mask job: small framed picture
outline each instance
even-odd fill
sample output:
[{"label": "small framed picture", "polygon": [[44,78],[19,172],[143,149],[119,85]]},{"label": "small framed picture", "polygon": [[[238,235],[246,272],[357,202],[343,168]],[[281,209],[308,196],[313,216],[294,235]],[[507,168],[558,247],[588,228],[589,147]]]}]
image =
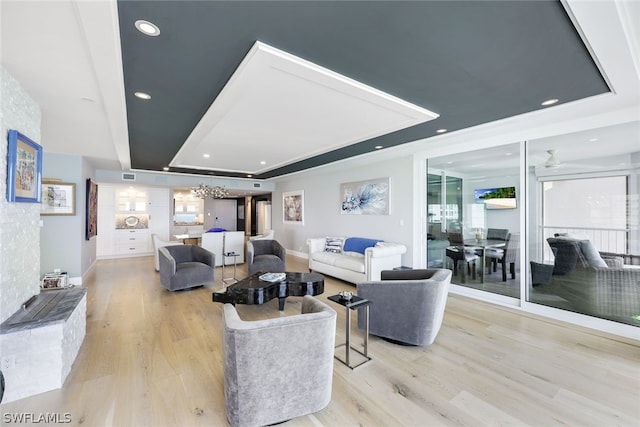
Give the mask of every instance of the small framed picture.
[{"label": "small framed picture", "polygon": [[72,216],[76,214],[75,204],[76,200],[76,187],[75,183],[67,183],[49,179],[43,179],[42,184],[42,190],[41,215],[70,215]]},{"label": "small framed picture", "polygon": [[65,273],[48,273],[44,275],[41,284],[41,290],[48,290],[65,289],[69,287],[68,282],[68,275]]},{"label": "small framed picture", "polygon": [[12,202],[35,203],[41,203],[42,160],[42,147],[38,144],[16,130],[9,130],[8,137],[7,170],[7,201]]}]

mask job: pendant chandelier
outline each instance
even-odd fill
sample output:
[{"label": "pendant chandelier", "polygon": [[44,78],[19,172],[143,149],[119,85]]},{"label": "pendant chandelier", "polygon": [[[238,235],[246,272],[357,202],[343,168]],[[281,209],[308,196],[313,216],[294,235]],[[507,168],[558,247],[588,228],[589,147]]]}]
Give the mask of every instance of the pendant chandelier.
[{"label": "pendant chandelier", "polygon": [[201,183],[196,187],[191,188],[191,192],[194,196],[202,199],[211,198],[226,198],[229,194],[228,190],[223,187],[218,186],[214,186],[214,187]]}]

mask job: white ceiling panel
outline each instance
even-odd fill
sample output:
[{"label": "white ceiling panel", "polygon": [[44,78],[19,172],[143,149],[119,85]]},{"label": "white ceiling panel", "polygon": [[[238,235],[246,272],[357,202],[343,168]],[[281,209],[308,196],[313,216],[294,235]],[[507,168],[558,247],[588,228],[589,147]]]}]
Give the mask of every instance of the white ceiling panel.
[{"label": "white ceiling panel", "polygon": [[171,166],[228,171],[256,174],[320,154],[438,118],[437,114],[257,41],[221,93],[171,162]]}]

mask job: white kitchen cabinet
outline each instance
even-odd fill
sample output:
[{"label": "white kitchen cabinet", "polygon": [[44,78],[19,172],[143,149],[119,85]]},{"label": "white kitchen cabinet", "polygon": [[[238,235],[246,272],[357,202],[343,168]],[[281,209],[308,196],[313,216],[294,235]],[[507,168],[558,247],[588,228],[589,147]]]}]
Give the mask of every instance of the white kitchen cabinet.
[{"label": "white kitchen cabinet", "polygon": [[100,184],[98,194],[98,210],[97,214],[98,226],[98,231],[96,245],[96,257],[105,257],[115,255],[115,226],[116,210],[115,206],[116,200],[116,187],[105,184]]},{"label": "white kitchen cabinet", "polygon": [[[148,207],[147,209],[149,217],[149,236],[156,234],[161,240],[170,241],[171,208],[170,203],[170,190],[167,188],[149,188],[148,193]],[[149,249],[153,253],[153,243],[150,238]]]},{"label": "white kitchen cabinet", "polygon": [[100,184],[98,195],[98,236],[96,254],[98,258],[114,258],[132,256],[145,256],[152,255],[154,250],[153,243],[151,238],[152,234],[157,234],[162,240],[170,240],[171,208],[170,189],[166,188],[146,187],[132,187],[128,185],[110,184]]},{"label": "white kitchen cabinet", "polygon": [[149,254],[149,229],[115,229],[116,245],[116,253],[120,255],[134,255]]},{"label": "white kitchen cabinet", "polygon": [[118,188],[117,193],[117,208],[119,213],[146,213],[147,207],[147,189],[139,187],[127,187],[123,186]]}]

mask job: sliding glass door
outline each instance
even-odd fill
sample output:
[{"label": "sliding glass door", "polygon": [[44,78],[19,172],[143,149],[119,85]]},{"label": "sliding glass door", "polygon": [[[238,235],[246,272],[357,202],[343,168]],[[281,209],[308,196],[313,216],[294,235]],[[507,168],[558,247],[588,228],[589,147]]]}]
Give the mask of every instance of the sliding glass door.
[{"label": "sliding glass door", "polygon": [[637,131],[637,127],[625,125],[615,128],[616,139],[605,139],[612,129],[602,129],[584,132],[580,138],[572,137],[573,144],[559,137],[530,142],[528,149],[532,164],[529,173],[532,205],[530,247],[531,282],[528,289],[528,300],[534,303],[640,327],[640,205],[639,200],[640,174],[640,153],[637,149],[637,136],[625,136],[625,126],[629,126],[629,132]]},{"label": "sliding glass door", "polygon": [[458,285],[516,298],[520,297],[520,232],[519,143],[505,146],[427,159],[427,218],[428,224],[426,265],[432,267],[444,266],[454,271],[452,282]]},{"label": "sliding glass door", "polygon": [[618,323],[617,327],[640,326],[640,157],[638,129],[640,122],[635,122],[482,149],[444,153],[426,158],[426,207],[427,217],[426,266],[450,268],[454,272],[452,282],[454,290],[483,298],[485,293],[498,294],[491,298],[507,304],[515,302],[526,310],[571,321],[575,320],[575,313]]}]

